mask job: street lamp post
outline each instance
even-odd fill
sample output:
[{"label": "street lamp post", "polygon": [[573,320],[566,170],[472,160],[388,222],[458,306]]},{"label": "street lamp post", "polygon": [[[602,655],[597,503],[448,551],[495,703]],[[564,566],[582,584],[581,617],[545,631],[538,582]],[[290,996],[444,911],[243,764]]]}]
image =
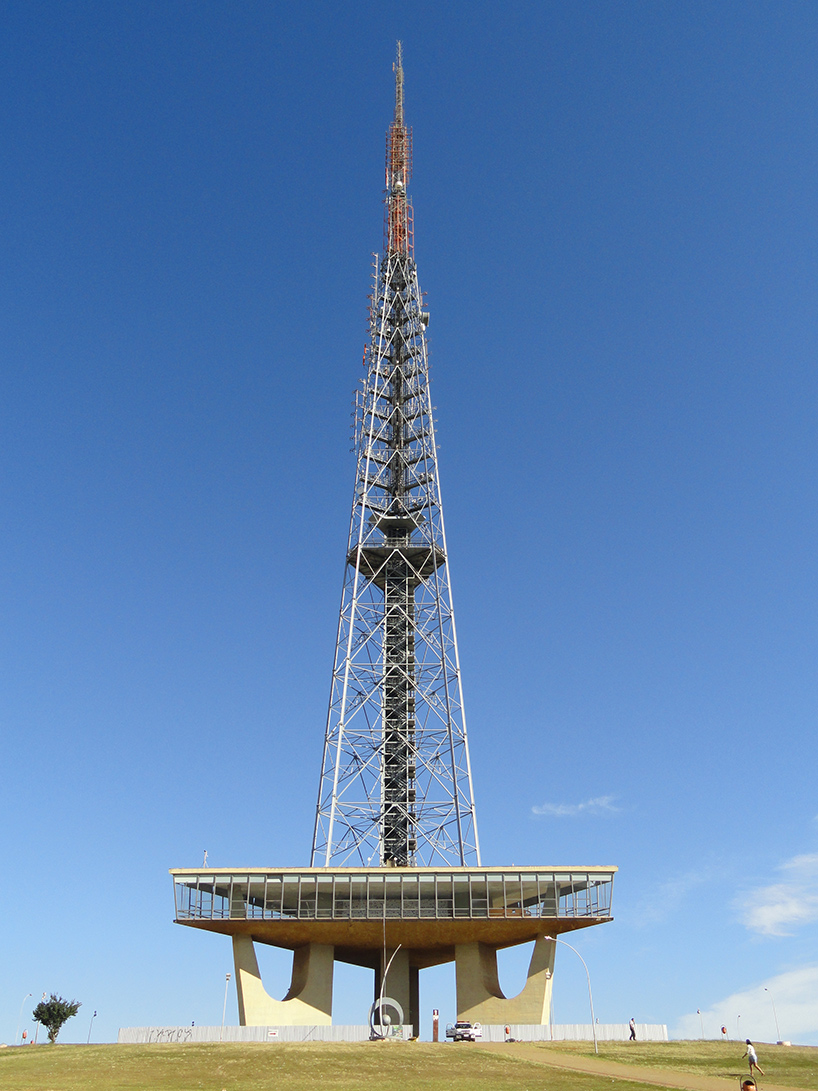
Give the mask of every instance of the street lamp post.
[{"label": "street lamp post", "polygon": [[31,997],[34,994],[28,993],[23,999],[20,1008],[20,1012],[18,1017],[18,1021],[17,1030],[15,1036],[15,1045],[17,1044],[17,1040],[19,1036],[20,1030],[20,1025],[22,1021],[22,1015],[23,1007],[27,999]]},{"label": "street lamp post", "polygon": [[[549,1041],[553,1041],[553,1006],[551,1002],[551,998],[549,995]],[[550,981],[552,977],[552,972],[550,968],[545,971],[546,980]]]},{"label": "street lamp post", "polygon": [[[35,1026],[35,1035],[34,1044],[37,1044],[40,1022],[38,1019]],[[47,994],[45,991],[42,995],[41,1000],[44,1003],[46,1000]]]},{"label": "street lamp post", "polygon": [[225,990],[224,994],[223,1013],[220,1034],[220,1042],[223,1041],[223,1036],[226,1014],[226,1007],[229,983],[232,975],[228,972],[225,979]]},{"label": "street lamp post", "polygon": [[776,1009],[772,995],[765,986],[764,991],[767,992],[771,1001],[774,1016],[777,1034],[777,1045],[782,1041],[777,1017]]},{"label": "street lamp post", "polygon": [[87,1039],[87,1045],[90,1045],[90,1041],[93,1024],[93,1022],[97,1015],[97,1011],[94,1010],[90,1021],[88,1034]]},{"label": "street lamp post", "polygon": [[394,951],[386,964],[381,980],[378,1003],[378,1019],[381,1030],[381,1038],[385,1037],[383,1033],[383,1005],[385,986],[387,975],[393,961],[398,952],[401,948],[402,944],[398,944],[397,948]]},{"label": "street lamp post", "polygon": [[701,1015],[700,1016],[701,1032],[701,1038],[704,1039],[703,1017],[700,1009],[697,1009],[697,1014]]},{"label": "street lamp post", "polygon": [[740,1034],[740,1020],[741,1016],[737,1014],[737,1040],[741,1041]]},{"label": "street lamp post", "polygon": [[564,945],[573,951],[580,960],[585,970],[588,986],[592,1029],[595,1052],[598,1054],[598,1048],[595,1019],[592,995],[590,977],[587,965],[579,952],[573,946],[562,940],[551,936],[544,936],[543,938],[551,942]]}]

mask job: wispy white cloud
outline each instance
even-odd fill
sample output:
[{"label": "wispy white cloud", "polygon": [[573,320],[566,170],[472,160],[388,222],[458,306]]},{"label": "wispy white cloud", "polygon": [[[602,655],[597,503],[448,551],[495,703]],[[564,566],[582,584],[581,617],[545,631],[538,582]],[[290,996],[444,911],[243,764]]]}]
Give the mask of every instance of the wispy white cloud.
[{"label": "wispy white cloud", "polygon": [[723,869],[711,863],[704,863],[700,866],[674,875],[664,880],[658,879],[655,886],[635,899],[629,906],[618,913],[619,918],[628,920],[632,926],[639,929],[652,926],[682,912],[686,912],[685,900],[690,893],[700,887],[711,882],[722,874]]},{"label": "wispy white cloud", "polygon": [[562,817],[573,817],[585,814],[606,816],[619,813],[621,808],[615,805],[614,801],[616,797],[612,795],[606,795],[575,804],[555,803],[545,803],[531,807],[532,813],[537,816]]},{"label": "wispy white cloud", "polygon": [[777,869],[784,874],[782,881],[757,888],[742,895],[737,904],[741,919],[748,929],[764,935],[781,936],[791,935],[793,929],[818,920],[818,854],[807,854],[794,857]]},{"label": "wispy white cloud", "polygon": [[[773,1042],[781,1039],[800,1044],[816,1044],[818,1021],[818,965],[809,965],[774,976],[749,989],[735,993],[701,1011],[701,1018],[698,1013],[684,1014],[670,1032],[674,1038],[701,1038],[703,1025],[705,1038],[721,1038],[721,1027],[726,1025],[730,1039],[743,1041],[748,1037],[754,1042]],[[764,1067],[763,1050],[759,1048],[760,1064]]]},{"label": "wispy white cloud", "polygon": [[641,915],[646,923],[654,923],[668,918],[675,913],[687,911],[683,907],[684,899],[694,890],[711,881],[713,871],[713,867],[703,867],[680,873],[668,879],[659,882],[654,892],[646,898],[641,908]]}]

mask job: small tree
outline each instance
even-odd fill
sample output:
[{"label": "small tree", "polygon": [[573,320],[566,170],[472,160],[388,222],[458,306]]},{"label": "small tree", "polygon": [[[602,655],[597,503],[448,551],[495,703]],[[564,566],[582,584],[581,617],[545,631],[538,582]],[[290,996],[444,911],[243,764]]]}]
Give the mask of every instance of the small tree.
[{"label": "small tree", "polygon": [[41,1001],[33,1011],[33,1018],[44,1026],[48,1032],[48,1038],[51,1043],[55,1042],[60,1030],[66,1021],[77,1013],[81,1003],[73,1000],[68,1001],[52,993],[48,1001]]}]

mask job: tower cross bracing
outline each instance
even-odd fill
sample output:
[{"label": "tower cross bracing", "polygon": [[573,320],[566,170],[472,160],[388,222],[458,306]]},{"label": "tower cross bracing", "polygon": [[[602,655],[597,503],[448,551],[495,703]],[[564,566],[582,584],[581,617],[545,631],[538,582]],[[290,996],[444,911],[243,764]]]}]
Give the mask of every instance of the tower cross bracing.
[{"label": "tower cross bracing", "polygon": [[419,285],[413,245],[413,214],[408,192],[412,154],[411,132],[404,123],[402,55],[399,43],[395,71],[395,115],[387,134],[384,253],[376,262],[362,384],[356,395],[355,430],[356,473],[312,852],[312,866],[398,866],[479,865],[480,858],[431,401],[426,331],[429,320]]}]

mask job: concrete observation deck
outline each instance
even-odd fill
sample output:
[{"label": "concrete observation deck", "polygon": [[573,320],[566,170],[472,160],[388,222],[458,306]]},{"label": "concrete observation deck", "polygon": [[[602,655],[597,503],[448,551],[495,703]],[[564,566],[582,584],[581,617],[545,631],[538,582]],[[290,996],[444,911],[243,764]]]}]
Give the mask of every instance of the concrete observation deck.
[{"label": "concrete observation deck", "polygon": [[[530,867],[499,868],[385,868],[173,869],[176,923],[232,936],[241,1025],[331,1023],[332,964],[337,960],[374,969],[376,998],[385,959],[400,948],[388,972],[388,993],[400,1001],[406,1023],[418,1023],[418,970],[454,960],[456,964],[458,1017],[489,1023],[547,1022],[556,935],[609,921],[615,867]],[[294,950],[293,983],[284,1001],[274,1001],[262,988],[253,941]],[[504,998],[497,979],[496,950],[537,940],[524,992],[514,999]]]}]

